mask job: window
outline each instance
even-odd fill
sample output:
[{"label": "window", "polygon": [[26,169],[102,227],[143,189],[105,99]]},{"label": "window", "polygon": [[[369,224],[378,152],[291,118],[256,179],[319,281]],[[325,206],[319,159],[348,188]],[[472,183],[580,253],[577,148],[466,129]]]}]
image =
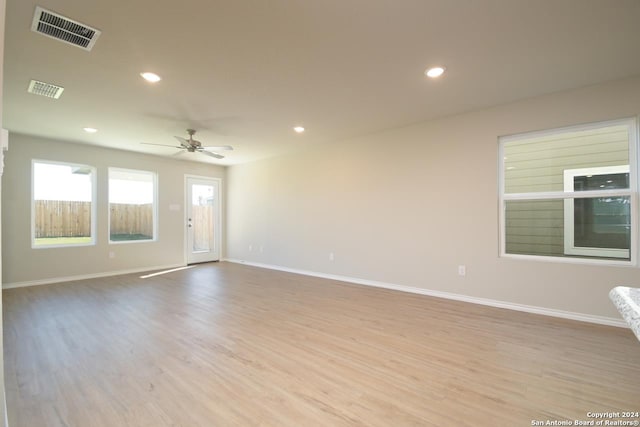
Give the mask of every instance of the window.
[{"label": "window", "polygon": [[156,174],[152,172],[113,168],[109,168],[109,230],[110,242],[123,242],[156,240]]},{"label": "window", "polygon": [[95,168],[87,165],[32,160],[32,247],[36,248],[70,246],[91,245],[95,244]]},{"label": "window", "polygon": [[636,256],[637,224],[636,190],[637,186],[636,159],[637,130],[635,120],[627,119],[499,138],[500,153],[501,255],[506,256],[542,256],[560,259],[598,260],[611,263],[631,263]]}]

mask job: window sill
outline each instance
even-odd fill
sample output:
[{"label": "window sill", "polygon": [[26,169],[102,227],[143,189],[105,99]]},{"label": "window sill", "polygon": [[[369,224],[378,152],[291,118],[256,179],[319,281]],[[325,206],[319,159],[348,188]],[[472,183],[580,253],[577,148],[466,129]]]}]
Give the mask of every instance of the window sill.
[{"label": "window sill", "polygon": [[521,260],[545,262],[585,265],[604,266],[619,267],[636,267],[636,262],[632,260],[597,259],[592,259],[572,257],[548,256],[535,255],[513,254],[508,254],[504,253],[499,256],[500,258]]}]

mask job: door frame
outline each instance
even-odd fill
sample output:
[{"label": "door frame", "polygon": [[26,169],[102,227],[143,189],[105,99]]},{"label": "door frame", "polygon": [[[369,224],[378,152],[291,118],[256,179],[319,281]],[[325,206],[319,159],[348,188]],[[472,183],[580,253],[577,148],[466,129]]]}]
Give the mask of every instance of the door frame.
[{"label": "door frame", "polygon": [[217,208],[213,214],[217,216],[214,220],[214,231],[216,231],[214,237],[214,243],[218,249],[218,259],[214,261],[220,261],[222,258],[222,206],[223,203],[222,178],[188,174],[184,174],[184,198],[183,221],[183,243],[184,249],[183,254],[184,260],[184,265],[188,265],[188,254],[190,250],[188,243],[188,229],[187,225],[188,221],[188,192],[189,179],[205,180],[217,183],[218,193],[218,199]]}]

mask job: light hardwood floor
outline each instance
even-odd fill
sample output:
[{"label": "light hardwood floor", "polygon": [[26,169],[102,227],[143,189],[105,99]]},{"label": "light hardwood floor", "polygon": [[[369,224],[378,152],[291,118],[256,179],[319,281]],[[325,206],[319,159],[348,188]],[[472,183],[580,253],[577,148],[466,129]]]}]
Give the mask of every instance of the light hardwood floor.
[{"label": "light hardwood floor", "polygon": [[585,419],[588,411],[640,410],[640,344],[629,330],[558,319],[226,263],[215,263],[145,279],[132,275],[10,290],[4,290],[5,369],[10,427],[79,426],[183,426],[530,426],[533,420]]}]

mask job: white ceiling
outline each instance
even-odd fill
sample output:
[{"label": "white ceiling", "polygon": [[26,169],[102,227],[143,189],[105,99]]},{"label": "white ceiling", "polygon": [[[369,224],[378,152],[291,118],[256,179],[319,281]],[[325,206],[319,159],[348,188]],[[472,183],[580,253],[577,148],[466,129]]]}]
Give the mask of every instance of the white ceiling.
[{"label": "white ceiling", "polygon": [[[186,136],[185,128],[196,127],[198,139],[206,145],[232,144],[235,148],[222,162],[196,153],[184,154],[194,160],[224,164],[236,164],[278,154],[311,144],[324,144],[372,132],[557,91],[640,74],[640,1],[634,0],[182,0],[7,0],[4,70],[4,127],[11,131],[162,155],[174,155],[175,149],[143,145],[139,143],[175,144],[172,135]],[[103,31],[93,50],[88,52],[32,32],[30,28],[36,4]],[[31,78],[66,87],[59,101],[26,93]],[[444,64],[448,71],[440,80],[429,80],[422,75],[426,66]],[[155,71],[164,79],[153,87],[138,76],[141,71]],[[97,134],[89,135],[81,129],[88,126],[100,129]],[[308,129],[300,136],[291,127],[300,124]]]}]

